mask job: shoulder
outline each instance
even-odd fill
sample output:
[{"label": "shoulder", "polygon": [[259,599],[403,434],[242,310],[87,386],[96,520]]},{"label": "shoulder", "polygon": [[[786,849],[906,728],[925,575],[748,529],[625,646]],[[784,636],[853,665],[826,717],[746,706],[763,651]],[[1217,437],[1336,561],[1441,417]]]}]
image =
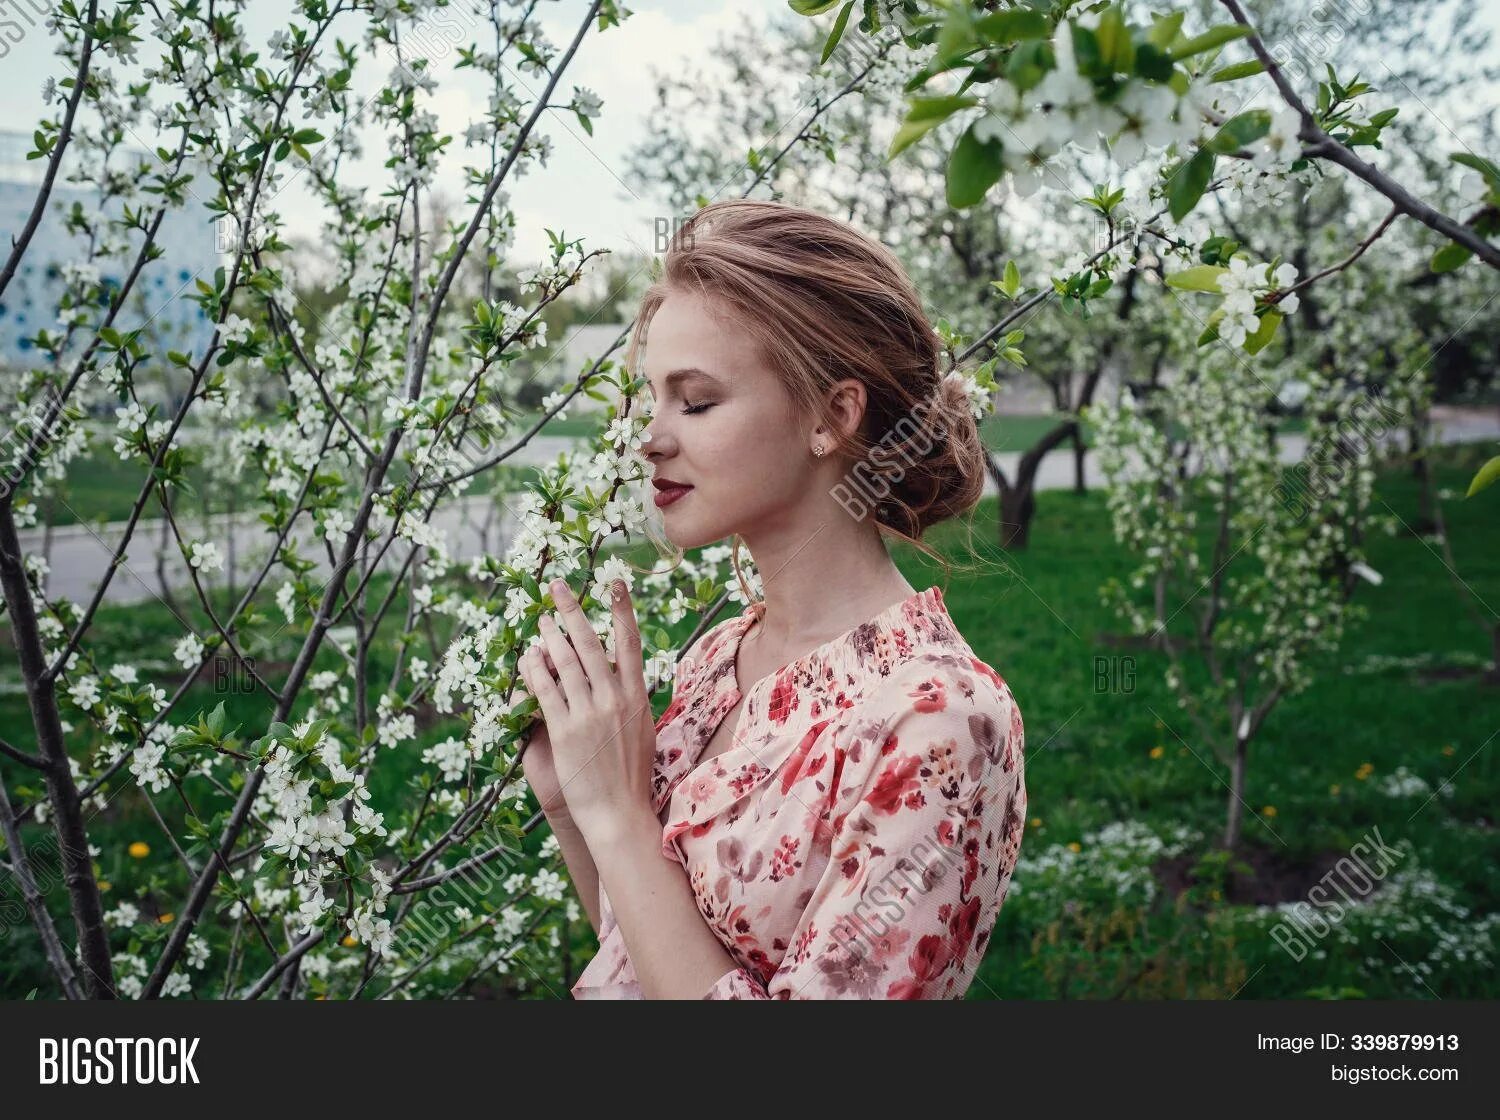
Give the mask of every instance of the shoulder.
[{"label": "shoulder", "polygon": [[945,772],[966,784],[994,785],[995,778],[1018,770],[1024,748],[1024,729],[1019,706],[1002,676],[963,647],[921,651],[896,666],[888,676],[872,680],[858,702],[848,711],[848,778],[857,789],[877,782],[891,766],[904,767],[916,775]]},{"label": "shoulder", "polygon": [[997,671],[962,646],[923,650],[902,661],[887,676],[870,678],[851,715],[888,722],[920,715],[942,716],[949,720],[966,720],[972,716],[985,716],[1007,723],[1020,710],[1008,685]]}]

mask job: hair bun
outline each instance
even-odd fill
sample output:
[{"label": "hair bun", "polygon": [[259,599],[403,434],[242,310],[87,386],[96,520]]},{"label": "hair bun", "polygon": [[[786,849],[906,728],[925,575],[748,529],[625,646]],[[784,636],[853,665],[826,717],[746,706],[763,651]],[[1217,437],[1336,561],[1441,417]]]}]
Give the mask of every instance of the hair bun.
[{"label": "hair bun", "polygon": [[783,203],[741,199],[710,203],[691,216],[663,259],[661,271],[643,297],[624,362],[637,375],[649,324],[670,293],[705,302],[713,313],[733,323],[778,378],[795,412],[839,426],[829,409],[830,388],[851,377],[864,385],[866,402],[859,430],[835,438],[835,458],[851,463],[845,483],[850,513],[861,519],[870,513],[881,527],[920,546],[921,533],[938,521],[967,513],[982,496],[987,475],[985,454],[970,405],[967,378],[943,375],[942,340],[898,256],[888,247],[835,218]]}]

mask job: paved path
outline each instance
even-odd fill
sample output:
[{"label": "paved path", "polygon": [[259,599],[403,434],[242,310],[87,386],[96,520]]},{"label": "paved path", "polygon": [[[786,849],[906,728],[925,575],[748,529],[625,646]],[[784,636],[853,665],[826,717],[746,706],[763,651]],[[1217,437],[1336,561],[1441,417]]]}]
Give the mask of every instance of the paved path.
[{"label": "paved path", "polygon": [[[48,593],[87,603],[122,536],[125,522],[101,526],[70,525],[52,529],[44,543],[44,530],[30,529],[20,535],[24,553],[46,555],[50,565]],[[183,601],[195,598],[182,558],[169,534],[163,536],[164,521],[156,520],[139,523],[105,598],[107,602],[124,603],[159,597],[164,583]],[[453,555],[461,561],[505,552],[514,530],[514,519],[500,504],[485,496],[470,496],[450,503],[435,516],[435,526],[447,535]],[[186,539],[214,539],[225,557],[225,571],[214,574],[218,581],[226,580],[232,555],[237,588],[257,571],[275,537],[254,514],[215,518],[206,526],[194,521],[179,522]],[[1500,439],[1500,413],[1440,409],[1435,426],[1441,443]],[[1074,477],[1072,449],[1064,446],[1045,457],[1038,474],[1038,489],[1072,488]],[[512,461],[525,465],[549,463],[573,441],[551,436],[534,438]],[[1305,447],[1304,437],[1294,434],[1281,438],[1281,457],[1288,462],[1300,457]],[[410,545],[403,541],[391,547],[381,565],[385,568],[398,567],[405,559]],[[1021,455],[1013,452],[996,456],[1012,479]],[[1100,481],[1095,454],[1086,454],[1087,479],[1094,486]],[[311,521],[305,514],[294,530],[305,543],[313,536]],[[325,555],[320,557],[317,572],[325,577],[330,569]],[[986,494],[996,492],[992,482],[986,479]]]}]

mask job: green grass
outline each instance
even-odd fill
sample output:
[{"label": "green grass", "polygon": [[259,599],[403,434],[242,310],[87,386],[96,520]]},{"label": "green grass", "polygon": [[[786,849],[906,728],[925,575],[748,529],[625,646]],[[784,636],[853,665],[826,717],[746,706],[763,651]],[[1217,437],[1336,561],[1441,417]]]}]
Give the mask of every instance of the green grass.
[{"label": "green grass", "polygon": [[[1428,998],[1432,994],[1380,945],[1363,945],[1299,964],[1263,941],[1242,946],[1229,962],[1168,945],[1173,933],[1187,941],[1211,925],[1206,915],[1157,914],[1154,935],[1147,915],[1118,914],[1112,907],[1073,916],[1033,912],[1025,903],[1026,863],[1054,844],[1082,843],[1089,832],[1115,821],[1141,821],[1156,829],[1181,823],[1217,839],[1225,818],[1227,769],[1177,711],[1162,679],[1163,655],[1109,646],[1102,638],[1122,628],[1100,604],[1095,590],[1124,564],[1108,529],[1102,494],[1042,493],[1031,550],[1011,557],[980,549],[980,558],[1013,568],[954,580],[946,594],[952,615],[978,654],[1006,677],[1026,717],[1030,815],[1041,823],[1027,829],[1018,874],[1022,889],[1006,909],[972,995],[1044,998],[1066,992],[1294,998],[1321,988],[1353,987],[1371,996]],[[1386,839],[1411,841],[1420,864],[1455,889],[1474,914],[1493,913],[1500,902],[1494,810],[1500,784],[1492,736],[1500,726],[1500,690],[1474,679],[1429,680],[1407,668],[1360,672],[1372,658],[1434,658],[1437,663],[1482,661],[1490,650],[1441,562],[1420,540],[1404,535],[1373,539],[1370,559],[1385,581],[1359,593],[1370,617],[1352,628],[1340,658],[1323,666],[1312,688],[1280,704],[1251,748],[1247,802],[1258,810],[1271,805],[1276,816],[1247,819],[1244,836],[1250,857],[1314,865],[1379,825]],[[1500,522],[1493,502],[1453,502],[1446,506],[1461,573],[1478,597],[1500,606]],[[1375,783],[1403,765],[1435,786],[1454,774],[1455,795],[1425,806],[1378,794]],[[1495,996],[1495,972],[1475,967],[1432,987],[1441,995]],[[1095,691],[1095,657],[1117,666],[1122,655],[1135,657],[1134,691]],[[1483,456],[1473,449],[1441,456],[1440,484],[1461,493]],[[1379,494],[1408,523],[1415,521],[1416,489],[1405,474],[1387,474]],[[1109,922],[1139,918],[1134,937],[1105,936]],[[1385,963],[1375,975],[1350,963],[1368,955]],[[1125,982],[1162,950],[1164,959],[1131,986]],[[1170,977],[1170,963],[1191,960],[1189,979]],[[1403,955],[1415,967],[1423,947],[1418,937]],[[960,535],[949,528],[936,541],[955,548]],[[992,502],[976,522],[993,526]],[[941,576],[923,562],[923,577]]]},{"label": "green grass", "polygon": [[[1182,825],[1205,837],[1187,856],[1209,853],[1224,824],[1227,769],[1175,708],[1161,677],[1162,656],[1109,644],[1120,625],[1099,603],[1098,587],[1127,564],[1109,533],[1102,493],[1043,492],[1029,552],[1006,556],[994,545],[995,503],[984,501],[973,517],[972,553],[964,524],[942,525],[928,540],[957,566],[944,589],[950,612],[977,654],[1005,676],[1025,715],[1029,818],[1013,895],[1007,901],[970,998],[1106,997],[1296,998],[1343,993],[1378,998],[1495,998],[1497,970],[1478,962],[1446,966],[1434,956],[1439,930],[1465,939],[1467,924],[1498,910],[1500,845],[1493,819],[1500,788],[1493,735],[1500,723],[1500,690],[1473,676],[1433,676],[1410,660],[1460,667],[1483,662],[1489,649],[1446,569],[1422,541],[1403,534],[1371,541],[1371,562],[1385,581],[1359,590],[1370,617],[1352,627],[1340,657],[1320,666],[1311,689],[1281,703],[1251,747],[1243,856],[1264,874],[1238,890],[1276,888],[1284,898],[1300,898],[1323,866],[1375,827],[1388,842],[1410,844],[1409,866],[1420,866],[1451,891],[1470,916],[1429,913],[1317,946],[1326,956],[1294,961],[1260,929],[1246,930],[1249,909],[1210,895],[1218,883],[1208,877],[1180,898],[1164,884],[1152,901],[1136,904],[1105,890],[1046,888],[1041,869],[1076,843],[1079,861],[1111,861],[1118,853],[1088,846],[1091,832],[1120,821],[1160,834]],[[165,856],[164,840],[139,794],[128,786],[95,824],[101,874],[117,890],[175,905],[183,890],[171,860],[132,861],[125,852],[131,840],[146,839]],[[1500,605],[1500,524],[1494,499],[1484,497],[1445,505],[1463,579],[1487,603]],[[172,626],[164,608],[154,605],[102,608],[92,646],[100,660],[170,661]],[[5,933],[8,963],[0,994],[12,998],[49,983],[29,926]],[[0,630],[0,724],[14,745],[31,750],[30,722],[5,630]],[[224,698],[232,724],[262,725],[269,705],[262,696],[221,691],[207,680],[187,699],[183,718]],[[1435,787],[1451,778],[1455,793],[1427,803],[1383,795],[1378,784],[1403,765]],[[1440,453],[1439,482],[1460,495],[1483,455],[1473,448]],[[1382,475],[1379,495],[1409,523],[1415,519],[1417,491],[1404,473]],[[257,649],[268,672],[284,667],[294,645],[272,619]],[[903,546],[895,556],[915,587],[943,582],[941,568]],[[377,807],[407,797],[400,769],[385,765],[371,785]],[[1133,689],[1097,690],[1096,658],[1117,669],[1134,657]],[[13,798],[35,790],[35,779],[8,761],[0,761]],[[383,688],[392,664],[390,650],[376,650],[370,676]],[[580,921],[570,933],[580,955],[592,950],[592,937]],[[452,729],[435,723],[418,732],[423,744],[445,737]],[[175,670],[142,671],[150,679],[175,680]],[[1433,974],[1411,974],[1431,958]],[[673,627],[680,640],[695,620]]]},{"label": "green grass", "polygon": [[[990,450],[998,452],[1024,451],[1033,446],[1063,421],[1063,417],[1051,415],[1021,415],[997,414],[986,417],[980,424],[981,438]],[[1084,424],[1084,444],[1089,447],[1092,443],[1090,427]],[[1064,442],[1054,453],[1065,454],[1070,452],[1072,442]]]}]

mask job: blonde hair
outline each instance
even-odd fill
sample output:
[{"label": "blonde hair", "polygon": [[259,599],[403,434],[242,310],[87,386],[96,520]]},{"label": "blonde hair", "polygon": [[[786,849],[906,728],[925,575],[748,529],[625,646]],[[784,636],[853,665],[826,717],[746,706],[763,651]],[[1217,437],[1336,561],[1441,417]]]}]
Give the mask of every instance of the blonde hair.
[{"label": "blonde hair", "polygon": [[[638,360],[652,317],[671,292],[696,293],[753,337],[763,358],[803,415],[814,415],[834,432],[829,454],[844,454],[879,485],[869,504],[879,530],[909,543],[950,570],[950,564],[920,539],[933,524],[970,512],[984,494],[986,456],[966,391],[958,379],[943,375],[941,343],[926,315],[919,295],[895,253],[845,223],[804,208],[764,200],[728,200],[703,207],[679,229],[664,257],[660,274],[644,294],[624,362],[632,376],[639,376]],[[834,383],[851,377],[863,383],[868,403],[856,432],[844,436],[826,405]],[[735,536],[733,558],[748,603],[751,598],[738,565],[739,537]]]}]

